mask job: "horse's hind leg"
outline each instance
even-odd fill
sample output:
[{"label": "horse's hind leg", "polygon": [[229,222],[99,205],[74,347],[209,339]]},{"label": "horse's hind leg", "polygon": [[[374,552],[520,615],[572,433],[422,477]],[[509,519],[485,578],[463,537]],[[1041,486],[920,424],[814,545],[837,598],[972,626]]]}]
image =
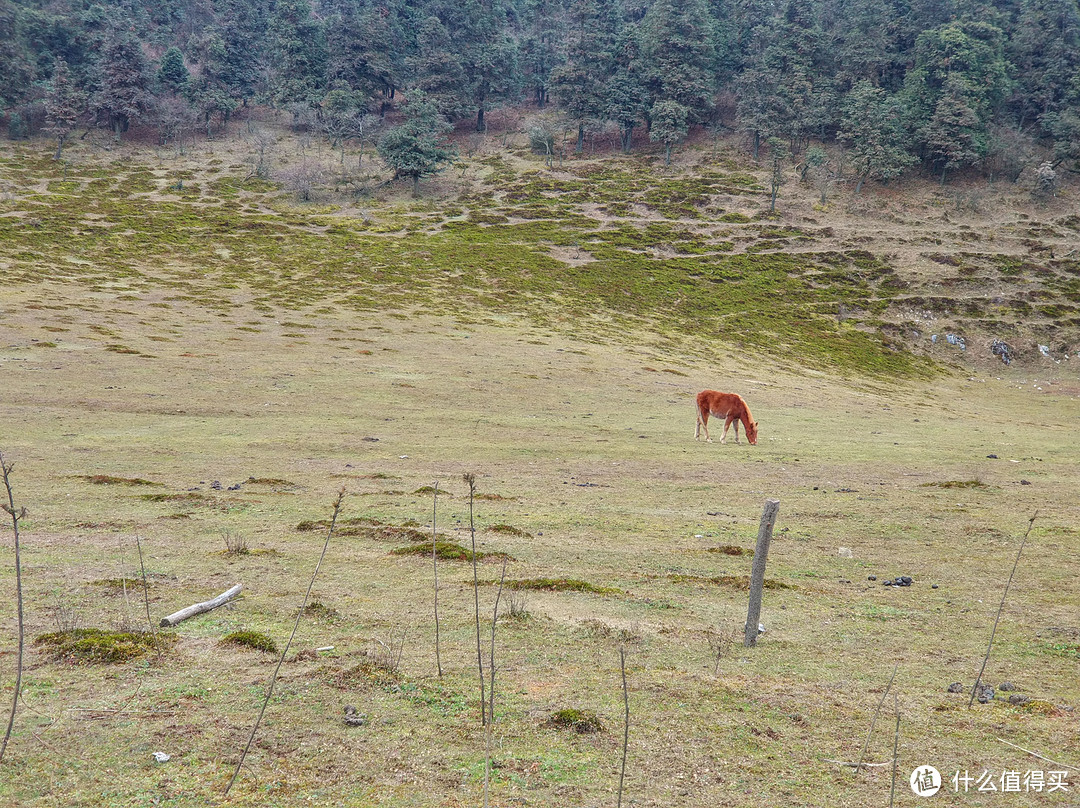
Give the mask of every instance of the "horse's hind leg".
[{"label": "horse's hind leg", "polygon": [[709,436],[707,425],[709,414],[707,410],[698,410],[697,424],[695,430],[695,440],[700,440],[700,433],[703,427],[705,434],[706,442],[712,442]]}]

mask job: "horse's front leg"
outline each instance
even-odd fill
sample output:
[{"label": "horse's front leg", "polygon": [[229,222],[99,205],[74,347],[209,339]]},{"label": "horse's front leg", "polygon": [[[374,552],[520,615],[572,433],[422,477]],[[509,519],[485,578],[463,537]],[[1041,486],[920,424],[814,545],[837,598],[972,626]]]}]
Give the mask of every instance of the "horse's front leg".
[{"label": "horse's front leg", "polygon": [[725,442],[729,427],[731,426],[733,419],[730,417],[728,417],[725,422],[724,430],[723,435],[720,441],[721,443]]},{"label": "horse's front leg", "polygon": [[738,444],[739,442],[739,427],[740,423],[739,419],[733,419],[732,423],[733,423],[734,427],[735,437],[735,443]]}]

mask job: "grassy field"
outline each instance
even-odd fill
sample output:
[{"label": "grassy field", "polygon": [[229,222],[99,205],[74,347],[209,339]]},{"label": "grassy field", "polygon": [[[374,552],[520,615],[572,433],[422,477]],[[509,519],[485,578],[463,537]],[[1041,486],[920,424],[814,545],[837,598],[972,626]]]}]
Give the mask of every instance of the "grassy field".
[{"label": "grassy field", "polygon": [[[215,805],[221,797],[265,695],[277,656],[220,642],[231,631],[262,631],[283,648],[317,561],[337,491],[346,490],[341,517],[244,771],[228,805],[479,806],[486,758],[479,712],[472,565],[453,559],[439,562],[442,677],[436,675],[431,558],[393,552],[432,539],[433,486],[438,481],[437,537],[470,546],[467,473],[477,474],[476,533],[485,660],[501,560],[509,557],[496,634],[497,681],[490,798],[492,805],[614,806],[623,746],[621,649],[625,650],[631,721],[624,804],[652,806],[887,806],[892,770],[878,765],[857,775],[835,761],[857,760],[894,665],[900,718],[897,805],[919,804],[906,782],[916,765],[933,764],[945,774],[1061,769],[1002,742],[1075,766],[1080,756],[1080,602],[1074,570],[1079,549],[1077,371],[1029,350],[1009,369],[984,352],[988,324],[965,355],[928,337],[965,323],[940,310],[917,327],[902,313],[935,296],[918,254],[851,242],[862,212],[837,210],[835,230],[803,199],[780,221],[757,218],[767,194],[751,171],[702,151],[711,168],[650,178],[650,157],[547,172],[524,154],[477,153],[426,202],[379,195],[356,208],[331,199],[300,207],[267,183],[247,181],[234,145],[177,157],[133,147],[121,155],[85,148],[56,166],[45,143],[6,148],[0,161],[0,450],[14,465],[15,500],[31,514],[21,523],[28,641],[65,628],[146,629],[138,549],[143,550],[152,620],[243,582],[243,600],[165,631],[176,643],[120,663],[88,662],[31,644],[16,725],[0,775],[0,803],[30,806]],[[759,445],[694,442],[693,394],[707,387],[741,392],[760,424]],[[781,500],[757,648],[741,648],[751,554],[765,498]],[[1035,261],[970,293],[970,300],[1072,293],[1069,258]],[[1037,511],[983,679],[996,686],[1010,681],[1029,702],[966,705],[1021,538]],[[1075,805],[1080,779],[1071,768],[1069,792],[953,795],[949,805]],[[1017,340],[1045,319],[1059,357],[1071,329],[1068,311],[1004,313],[995,324]],[[0,697],[11,699],[15,665],[15,598],[0,606]],[[890,695],[866,753],[872,764],[891,760],[896,722]],[[1021,249],[996,230],[996,246],[977,254],[957,240],[967,266],[1001,267]],[[581,734],[552,720],[563,709],[595,713],[602,729]],[[895,245],[927,232],[923,215],[875,234]],[[1045,247],[1069,242],[1060,211],[1048,211]],[[7,537],[0,553],[5,587],[14,592],[14,557]],[[367,719],[358,727],[342,721],[347,704]],[[881,585],[906,574],[912,587]]]}]

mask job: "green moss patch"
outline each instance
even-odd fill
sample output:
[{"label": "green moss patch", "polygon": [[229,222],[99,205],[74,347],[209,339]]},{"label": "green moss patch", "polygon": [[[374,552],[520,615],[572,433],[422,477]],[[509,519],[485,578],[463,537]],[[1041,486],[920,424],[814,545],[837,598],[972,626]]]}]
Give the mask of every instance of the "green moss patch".
[{"label": "green moss patch", "polygon": [[85,481],[92,484],[101,485],[138,486],[158,486],[163,484],[140,478],[126,478],[107,475],[80,475],[73,478]]},{"label": "green moss patch", "polygon": [[719,547],[707,548],[706,552],[717,553],[733,556],[754,556],[754,550],[733,545],[724,545]]},{"label": "green moss patch", "polygon": [[245,647],[268,653],[276,653],[278,649],[275,641],[270,637],[262,632],[246,630],[229,633],[220,639],[221,644]]},{"label": "green moss patch", "polygon": [[508,524],[499,523],[487,527],[486,530],[488,531],[521,538],[532,538],[531,534],[521,529]]},{"label": "green moss patch", "polygon": [[[621,594],[622,590],[616,588],[599,586],[582,580],[563,578],[558,579],[544,578],[537,578],[533,579],[525,579],[509,580],[504,583],[505,588],[513,590],[531,590],[555,592],[583,592],[597,594]],[[498,583],[493,581],[487,583]]]},{"label": "green moss patch", "polygon": [[33,643],[48,650],[55,657],[71,663],[118,663],[141,657],[151,653],[159,653],[170,649],[177,641],[176,635],[145,632],[125,632],[86,628],[45,634],[38,636]]},{"label": "green moss patch", "polygon": [[588,734],[603,731],[603,725],[598,715],[592,711],[575,708],[565,708],[552,713],[548,723],[557,728],[571,730],[579,734]]},{"label": "green moss patch", "polygon": [[946,489],[974,489],[987,488],[988,486],[980,480],[953,480],[949,481],[931,482],[921,484],[921,487],[936,487]]},{"label": "green moss patch", "polygon": [[[662,577],[668,580],[679,583],[697,583],[708,584],[732,588],[744,591],[748,591],[750,587],[750,576],[725,575],[719,576],[702,576],[683,574],[670,574]],[[799,588],[795,585],[773,579],[765,578],[763,585],[764,589],[779,590],[793,590]]]},{"label": "green moss patch", "polygon": [[[472,551],[455,542],[443,541],[436,541],[433,548],[432,542],[429,542],[391,549],[391,554],[400,556],[409,555],[431,556],[433,552],[438,559],[456,561],[472,561],[474,556]],[[500,552],[488,552],[476,551],[475,556],[476,560],[505,558],[509,560],[514,560],[508,554]]]}]

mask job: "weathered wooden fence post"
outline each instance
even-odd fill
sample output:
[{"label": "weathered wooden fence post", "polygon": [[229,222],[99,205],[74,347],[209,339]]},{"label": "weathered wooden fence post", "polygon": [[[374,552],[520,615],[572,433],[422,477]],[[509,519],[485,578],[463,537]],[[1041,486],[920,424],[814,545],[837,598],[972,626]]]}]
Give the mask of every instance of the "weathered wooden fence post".
[{"label": "weathered wooden fence post", "polygon": [[780,500],[767,499],[761,519],[750,579],[749,607],[744,637],[744,647],[754,647],[759,633],[759,623],[767,557],[773,530],[779,510]]}]

